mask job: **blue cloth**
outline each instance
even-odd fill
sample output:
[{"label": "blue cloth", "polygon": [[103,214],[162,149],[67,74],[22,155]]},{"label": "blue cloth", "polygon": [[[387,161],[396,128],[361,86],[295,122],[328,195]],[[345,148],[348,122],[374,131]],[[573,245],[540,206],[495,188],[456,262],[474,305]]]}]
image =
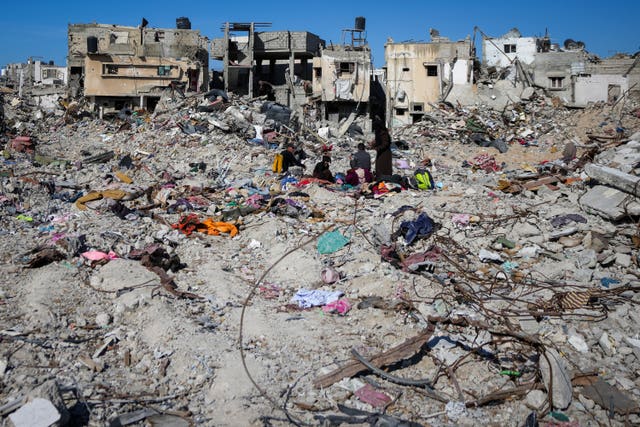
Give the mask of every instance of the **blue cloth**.
[{"label": "blue cloth", "polygon": [[418,237],[426,237],[432,233],[434,229],[434,223],[432,219],[425,213],[421,213],[418,218],[413,221],[405,221],[400,224],[400,229],[403,233],[406,242],[410,245]]},{"label": "blue cloth", "polygon": [[323,306],[331,302],[336,301],[343,295],[343,291],[309,290],[302,288],[295,294],[291,301],[298,303],[299,307],[304,308],[309,308],[315,306]]},{"label": "blue cloth", "polygon": [[619,280],[607,277],[605,277],[600,279],[602,287],[608,288],[613,284],[619,284],[620,282]]}]

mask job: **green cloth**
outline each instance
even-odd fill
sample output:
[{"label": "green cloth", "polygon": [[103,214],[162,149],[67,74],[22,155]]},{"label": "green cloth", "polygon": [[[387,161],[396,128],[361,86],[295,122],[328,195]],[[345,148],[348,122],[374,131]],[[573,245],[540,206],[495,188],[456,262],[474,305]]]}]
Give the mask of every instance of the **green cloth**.
[{"label": "green cloth", "polygon": [[334,231],[323,234],[318,240],[317,249],[320,254],[327,254],[335,252],[345,246],[350,240],[337,231]]}]

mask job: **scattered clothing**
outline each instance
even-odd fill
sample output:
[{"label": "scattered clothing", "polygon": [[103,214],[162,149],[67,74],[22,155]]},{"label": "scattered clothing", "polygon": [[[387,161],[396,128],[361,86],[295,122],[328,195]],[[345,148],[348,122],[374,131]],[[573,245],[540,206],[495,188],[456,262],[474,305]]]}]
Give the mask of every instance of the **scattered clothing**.
[{"label": "scattered clothing", "polygon": [[403,235],[407,244],[409,245],[413,243],[416,238],[429,236],[434,230],[435,225],[432,219],[425,213],[421,213],[415,221],[403,221],[400,226],[400,231]]},{"label": "scattered clothing", "polygon": [[559,227],[564,226],[572,222],[587,223],[587,219],[582,216],[578,214],[568,214],[564,215],[557,215],[550,219],[551,224],[555,227]]},{"label": "scattered clothing", "polygon": [[346,315],[346,313],[350,311],[351,305],[347,298],[342,298],[335,301],[330,302],[322,307],[323,312],[328,313],[335,313],[341,315]]},{"label": "scattered clothing", "polygon": [[349,239],[344,236],[338,231],[331,231],[333,232],[328,232],[319,237],[317,245],[317,249],[320,254],[326,254],[335,252],[343,247],[348,243],[349,243]]},{"label": "scattered clothing", "polygon": [[300,308],[309,308],[315,306],[323,306],[338,300],[343,295],[343,291],[309,290],[302,288],[294,295],[291,301],[297,303]]}]

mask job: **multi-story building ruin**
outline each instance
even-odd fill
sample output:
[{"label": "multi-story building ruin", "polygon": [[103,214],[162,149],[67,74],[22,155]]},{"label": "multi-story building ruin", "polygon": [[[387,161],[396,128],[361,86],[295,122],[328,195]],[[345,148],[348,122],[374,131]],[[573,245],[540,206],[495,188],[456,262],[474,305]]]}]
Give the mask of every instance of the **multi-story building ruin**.
[{"label": "multi-story building ruin", "polygon": [[153,109],[163,89],[171,87],[188,92],[207,91],[209,84],[209,72],[208,39],[201,36],[199,31],[190,29],[190,24],[186,18],[179,18],[175,29],[149,28],[145,19],[139,27],[98,24],[70,24],[68,28],[68,63],[70,88],[73,95],[84,95],[100,110],[120,109],[126,106]]}]

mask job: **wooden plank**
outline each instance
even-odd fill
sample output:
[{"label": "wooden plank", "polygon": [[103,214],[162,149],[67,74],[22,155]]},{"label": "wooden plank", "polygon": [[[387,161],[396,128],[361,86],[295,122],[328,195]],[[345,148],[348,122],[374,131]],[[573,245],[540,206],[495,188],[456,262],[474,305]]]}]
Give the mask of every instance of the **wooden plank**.
[{"label": "wooden plank", "polygon": [[[380,368],[414,356],[431,337],[435,330],[435,324],[429,324],[429,326],[416,336],[409,339],[397,346],[370,358],[369,362],[374,366]],[[328,387],[344,378],[352,377],[369,369],[357,360],[353,360],[348,362],[343,366],[331,372],[316,378],[313,383],[316,388]]]}]

